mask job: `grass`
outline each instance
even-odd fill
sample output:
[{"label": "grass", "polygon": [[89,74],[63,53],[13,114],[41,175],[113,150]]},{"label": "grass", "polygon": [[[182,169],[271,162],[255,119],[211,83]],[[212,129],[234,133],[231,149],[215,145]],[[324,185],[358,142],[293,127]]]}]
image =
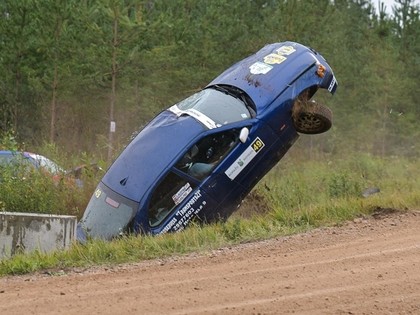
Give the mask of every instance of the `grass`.
[{"label": "grass", "polygon": [[[380,208],[395,208],[403,211],[420,208],[420,161],[400,158],[378,158],[367,155],[358,155],[341,160],[294,162],[290,156],[282,161],[260,184],[249,197],[241,209],[226,222],[207,226],[194,225],[179,233],[156,236],[128,236],[109,242],[97,240],[89,241],[86,245],[74,244],[68,251],[59,251],[47,254],[38,252],[16,255],[9,259],[0,261],[0,275],[13,275],[45,270],[57,270],[98,265],[112,265],[185,254],[192,252],[203,252],[222,247],[253,241],[260,240],[302,232],[318,227],[336,225],[353,218],[370,214]],[[360,196],[363,189],[371,187],[378,187],[381,191],[366,198]]]}]

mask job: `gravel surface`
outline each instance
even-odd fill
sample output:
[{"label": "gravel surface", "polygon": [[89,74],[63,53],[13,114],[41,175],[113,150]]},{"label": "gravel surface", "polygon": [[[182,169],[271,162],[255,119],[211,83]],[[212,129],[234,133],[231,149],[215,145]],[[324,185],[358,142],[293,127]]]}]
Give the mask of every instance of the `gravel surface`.
[{"label": "gravel surface", "polygon": [[0,314],[205,314],[420,314],[420,211],[396,212],[391,209],[380,209],[373,217],[356,219],[339,227],[318,229],[307,233],[221,249],[203,254],[194,254],[113,267],[99,267],[82,270],[62,271],[22,276],[0,278]]}]

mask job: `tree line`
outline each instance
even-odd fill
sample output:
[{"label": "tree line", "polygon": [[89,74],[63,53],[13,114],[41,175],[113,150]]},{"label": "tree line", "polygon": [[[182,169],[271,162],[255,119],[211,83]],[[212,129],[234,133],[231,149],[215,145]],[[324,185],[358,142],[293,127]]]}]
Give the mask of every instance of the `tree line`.
[{"label": "tree line", "polygon": [[128,142],[129,138],[158,112],[204,86],[231,64],[255,52],[268,43],[290,40],[310,46],[323,54],[333,68],[340,84],[335,97],[319,96],[335,111],[334,128],[327,134],[301,143],[303,147],[315,146],[326,153],[345,152],[360,150],[379,155],[402,155],[413,156],[420,153],[418,139],[420,139],[418,95],[420,83],[420,6],[415,0],[397,0],[388,14],[383,3],[366,0],[175,0],[4,0],[0,2],[0,70],[3,75],[0,81],[0,131],[3,135],[12,133],[29,148],[35,149],[43,143],[54,143],[69,153],[93,152],[101,156],[113,156]]}]

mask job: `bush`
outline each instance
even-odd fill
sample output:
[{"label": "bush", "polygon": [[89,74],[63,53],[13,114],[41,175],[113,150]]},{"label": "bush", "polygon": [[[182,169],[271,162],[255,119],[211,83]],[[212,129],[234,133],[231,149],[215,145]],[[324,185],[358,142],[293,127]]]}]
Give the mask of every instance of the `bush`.
[{"label": "bush", "polygon": [[0,201],[1,201],[3,210],[13,212],[50,213],[48,214],[78,215],[78,209],[72,208],[67,208],[69,199],[74,201],[77,196],[75,189],[71,183],[67,182],[63,179],[57,182],[49,175],[37,170],[23,166],[15,166],[3,166],[1,172]]},{"label": "bush", "polygon": [[[64,171],[60,174],[52,174],[42,169],[36,169],[29,165],[22,158],[22,163],[17,158],[16,163],[0,166],[0,211],[42,213],[68,215],[75,215],[80,218],[100,178],[103,174],[102,169],[106,167],[92,162],[94,159],[85,154],[80,157],[75,157],[67,156],[60,152],[58,147],[52,144],[44,144],[37,152],[49,157],[69,171]],[[5,132],[0,139],[1,150],[21,151],[25,151],[24,147],[16,142],[14,134],[10,132]],[[83,167],[75,168],[67,165],[82,165]]]}]

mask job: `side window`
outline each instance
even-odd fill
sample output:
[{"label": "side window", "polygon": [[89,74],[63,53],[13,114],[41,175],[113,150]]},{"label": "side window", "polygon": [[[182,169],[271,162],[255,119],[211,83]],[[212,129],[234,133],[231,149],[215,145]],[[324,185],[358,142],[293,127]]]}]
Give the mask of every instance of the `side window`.
[{"label": "side window", "polygon": [[192,146],[179,162],[176,165],[177,168],[191,176],[199,180],[203,179],[208,176],[211,172],[223,159],[238,142],[239,140],[239,136],[240,130],[234,129],[209,135],[202,139]]},{"label": "side window", "polygon": [[158,226],[171,212],[175,207],[177,205],[183,201],[196,186],[179,176],[171,172],[160,182],[160,183],[155,189],[151,198],[149,206],[149,223],[151,227]]}]

